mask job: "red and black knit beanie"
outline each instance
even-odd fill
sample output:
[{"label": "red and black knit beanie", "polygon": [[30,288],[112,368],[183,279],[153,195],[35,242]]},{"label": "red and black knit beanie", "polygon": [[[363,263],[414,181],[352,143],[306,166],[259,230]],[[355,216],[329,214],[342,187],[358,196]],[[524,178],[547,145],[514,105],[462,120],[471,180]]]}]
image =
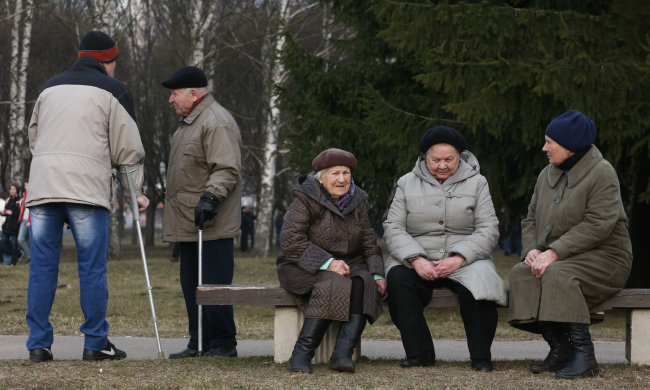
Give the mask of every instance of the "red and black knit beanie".
[{"label": "red and black knit beanie", "polygon": [[106,63],[114,61],[119,56],[119,51],[117,43],[110,37],[106,34],[100,31],[91,31],[82,38],[80,43],[78,57],[84,56],[84,55],[92,57],[99,62]]}]

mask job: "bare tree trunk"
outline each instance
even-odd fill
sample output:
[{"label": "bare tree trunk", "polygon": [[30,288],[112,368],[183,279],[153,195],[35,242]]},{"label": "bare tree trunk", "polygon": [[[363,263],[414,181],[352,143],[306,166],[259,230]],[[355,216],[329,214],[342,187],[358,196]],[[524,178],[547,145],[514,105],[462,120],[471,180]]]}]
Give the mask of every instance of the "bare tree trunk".
[{"label": "bare tree trunk", "polygon": [[[27,73],[31,43],[31,36],[33,13],[33,0],[16,0],[16,5],[14,19],[14,27],[12,33],[12,57],[11,61],[10,110],[9,128],[10,158],[11,167],[10,174],[12,183],[19,185],[25,180],[25,169],[24,159],[29,156],[29,151],[26,145],[25,117],[26,105]],[[22,28],[22,39],[20,33]]]},{"label": "bare tree trunk", "polygon": [[[267,101],[267,107],[264,126],[266,130],[266,134],[264,146],[264,161],[260,187],[260,197],[258,205],[256,230],[255,234],[259,244],[256,250],[264,257],[268,256],[272,235],[274,196],[274,184],[276,173],[276,165],[278,148],[279,130],[281,125],[280,110],[278,106],[278,97],[273,86],[282,84],[284,73],[282,64],[276,61],[277,55],[282,49],[284,45],[284,39],[281,33],[282,27],[288,24],[289,0],[280,0],[276,27],[269,22],[262,51],[262,58],[264,62],[265,86],[265,94]],[[271,2],[267,2],[267,7],[271,7]],[[270,31],[274,26],[276,31]]]}]

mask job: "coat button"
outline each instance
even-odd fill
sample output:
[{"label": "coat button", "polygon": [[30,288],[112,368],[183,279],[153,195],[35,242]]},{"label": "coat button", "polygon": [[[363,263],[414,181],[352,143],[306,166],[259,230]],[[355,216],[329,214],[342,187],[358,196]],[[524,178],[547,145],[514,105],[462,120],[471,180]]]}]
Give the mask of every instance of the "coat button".
[{"label": "coat button", "polygon": [[443,221],[439,221],[439,224],[442,225],[443,225],[444,222]]},{"label": "coat button", "polygon": [[549,231],[551,228],[551,226],[546,226],[545,229],[547,231]]},{"label": "coat button", "polygon": [[442,253],[444,253],[444,249],[442,249],[438,250]]},{"label": "coat button", "polygon": [[560,198],[557,198],[555,201],[556,204],[560,203]]},{"label": "coat button", "polygon": [[346,243],[345,241],[341,241],[340,243],[343,247]]}]

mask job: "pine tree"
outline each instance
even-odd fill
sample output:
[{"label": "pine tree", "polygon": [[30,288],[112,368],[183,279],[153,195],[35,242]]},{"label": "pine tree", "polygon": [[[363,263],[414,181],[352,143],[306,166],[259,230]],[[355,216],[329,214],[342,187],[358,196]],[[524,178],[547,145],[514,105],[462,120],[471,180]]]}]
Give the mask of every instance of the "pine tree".
[{"label": "pine tree", "polygon": [[[650,270],[647,240],[637,236],[648,231],[650,188],[647,166],[650,155],[650,29],[647,21],[650,16],[650,5],[643,1],[446,1],[340,0],[327,2],[344,32],[335,43],[339,54],[327,60],[307,51],[289,38],[283,58],[294,86],[283,90],[282,98],[293,119],[296,135],[291,139],[290,162],[304,168],[317,152],[332,145],[355,152],[360,164],[354,178],[374,199],[373,218],[377,225],[390,200],[392,188],[398,177],[410,171],[416,158],[418,137],[428,128],[442,123],[463,131],[488,180],[497,211],[505,207],[517,213],[526,210],[538,172],[547,162],[541,150],[545,128],[549,121],[568,109],[577,109],[593,119],[599,130],[596,145],[616,168],[630,217],[635,255],[635,274],[644,275]],[[629,285],[642,285],[648,281],[632,277]]]}]

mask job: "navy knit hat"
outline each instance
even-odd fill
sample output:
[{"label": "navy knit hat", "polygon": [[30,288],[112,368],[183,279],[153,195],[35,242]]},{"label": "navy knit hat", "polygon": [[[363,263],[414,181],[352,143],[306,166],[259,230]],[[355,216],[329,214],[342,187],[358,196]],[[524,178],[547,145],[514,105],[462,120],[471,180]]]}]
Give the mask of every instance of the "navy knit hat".
[{"label": "navy knit hat", "polygon": [[185,66],[177,71],[169,78],[161,82],[161,85],[166,88],[172,89],[191,88],[201,88],[207,86],[207,79],[204,73],[200,68],[193,66]]},{"label": "navy knit hat", "polygon": [[98,61],[98,62],[107,63],[114,61],[119,55],[119,49],[117,43],[110,37],[106,34],[100,31],[91,31],[84,36],[81,40],[79,47],[78,58],[85,55],[91,57]]},{"label": "navy knit hat", "polygon": [[454,146],[458,151],[460,153],[467,149],[467,143],[465,138],[462,133],[458,132],[457,130],[450,127],[442,126],[437,126],[427,130],[421,137],[419,143],[419,148],[422,153],[426,153],[432,145],[444,143]]},{"label": "navy knit hat", "polygon": [[546,128],[545,134],[554,141],[568,150],[573,152],[577,152],[588,148],[594,141],[597,134],[597,130],[596,126],[592,120],[578,111],[570,110],[553,119]]}]

